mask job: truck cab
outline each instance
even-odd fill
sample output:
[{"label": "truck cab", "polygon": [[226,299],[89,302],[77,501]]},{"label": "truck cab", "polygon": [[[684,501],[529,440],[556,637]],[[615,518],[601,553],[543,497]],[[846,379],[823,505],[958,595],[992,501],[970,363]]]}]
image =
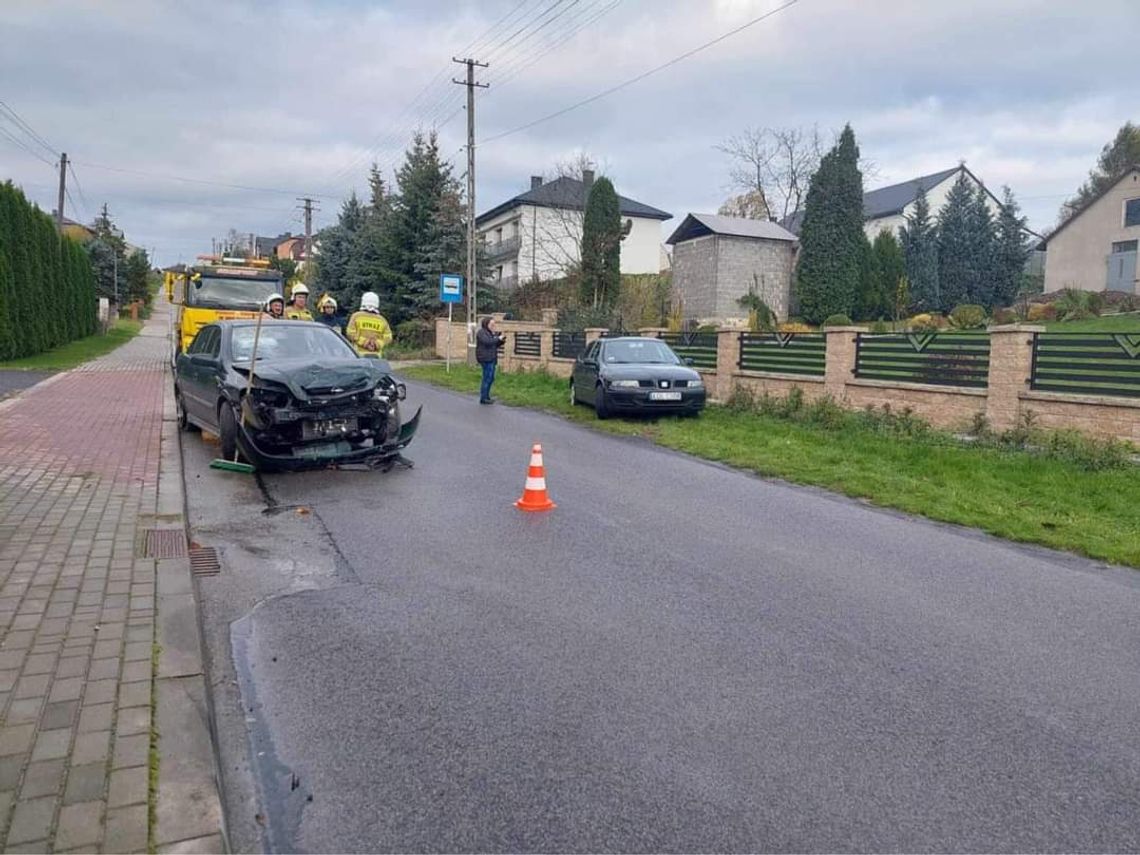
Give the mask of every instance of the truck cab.
[{"label": "truck cab", "polygon": [[219,320],[242,318],[255,318],[262,309],[267,298],[275,293],[283,294],[284,283],[282,273],[268,269],[268,262],[233,258],[216,259],[209,256],[208,263],[189,268],[173,277],[171,288],[172,302],[177,306],[173,350],[174,357],[186,350],[201,327]]}]

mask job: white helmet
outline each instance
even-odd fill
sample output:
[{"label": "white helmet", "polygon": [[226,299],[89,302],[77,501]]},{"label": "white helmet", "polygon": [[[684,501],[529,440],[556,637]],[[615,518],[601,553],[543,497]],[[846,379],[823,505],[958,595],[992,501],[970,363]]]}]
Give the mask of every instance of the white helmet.
[{"label": "white helmet", "polygon": [[273,302],[280,301],[283,305],[285,302],[284,297],[278,293],[274,293],[268,297],[265,301],[265,308],[267,309]]},{"label": "white helmet", "polygon": [[303,294],[308,295],[310,292],[306,285],[303,283],[298,283],[293,286],[291,293],[292,296],[295,297],[299,294]]},{"label": "white helmet", "polygon": [[318,303],[318,308],[322,309],[330,305],[335,311],[338,307],[337,301],[330,295],[326,295],[320,299]]},{"label": "white helmet", "polygon": [[379,311],[379,299],[376,293],[370,291],[362,293],[361,302],[361,309],[367,311]]}]

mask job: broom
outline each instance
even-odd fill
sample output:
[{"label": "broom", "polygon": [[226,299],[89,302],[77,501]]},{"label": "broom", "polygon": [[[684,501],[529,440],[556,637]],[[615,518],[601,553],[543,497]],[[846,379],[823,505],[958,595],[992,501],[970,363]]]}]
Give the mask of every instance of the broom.
[{"label": "broom", "polygon": [[[237,444],[235,443],[234,459],[230,461],[223,458],[215,458],[209,463],[210,468],[247,474],[255,473],[255,467],[251,464],[239,462]],[[255,333],[250,360],[250,368],[247,381],[246,398],[248,400],[254,380],[254,373],[257,355],[263,311],[258,313],[255,329]],[[240,425],[244,430],[245,420],[245,406],[241,406],[242,413]]]}]

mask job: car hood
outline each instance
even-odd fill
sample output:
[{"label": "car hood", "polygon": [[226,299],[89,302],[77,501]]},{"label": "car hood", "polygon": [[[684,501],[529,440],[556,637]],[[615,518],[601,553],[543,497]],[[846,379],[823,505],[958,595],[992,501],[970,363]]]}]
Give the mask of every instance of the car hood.
[{"label": "car hood", "polygon": [[[314,396],[323,397],[367,390],[375,386],[378,381],[390,373],[388,364],[385,360],[329,357],[316,359],[304,358],[258,362],[255,371],[255,379],[285,385],[298,400],[306,401]],[[244,375],[248,375],[248,366],[234,365],[235,370]]]},{"label": "car hood", "polygon": [[695,380],[700,378],[699,372],[687,366],[643,363],[633,364],[604,364],[602,372],[607,379],[623,379],[682,380]]}]

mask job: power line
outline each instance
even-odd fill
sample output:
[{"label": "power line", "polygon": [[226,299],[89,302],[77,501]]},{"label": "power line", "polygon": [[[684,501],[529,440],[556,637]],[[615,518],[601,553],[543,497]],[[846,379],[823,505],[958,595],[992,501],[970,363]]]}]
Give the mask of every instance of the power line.
[{"label": "power line", "polygon": [[25,141],[16,137],[4,127],[0,124],[0,134],[26,153],[50,167],[54,167],[54,163],[49,159],[30,147]]},{"label": "power line", "polygon": [[[90,215],[92,209],[88,203],[77,175],[75,172],[72,162],[68,160],[68,169],[71,175],[80,199],[82,201],[84,210]],[[75,207],[73,202],[73,208]]]},{"label": "power line", "polygon": [[[215,186],[246,191],[294,195],[299,191],[285,189],[250,186],[167,174],[163,174],[87,162],[78,162],[82,166],[120,173],[209,186]],[[315,197],[333,199],[333,196],[323,196],[319,194],[311,194]]]},{"label": "power line", "polygon": [[589,17],[591,10],[595,10],[604,0],[598,0],[594,5],[584,10],[576,20],[581,22],[575,27],[572,22],[568,31],[561,37],[556,37],[541,47],[538,52],[520,63],[501,71],[502,77],[491,80],[499,91],[520,74],[555,51],[584,29],[590,26],[610,12],[620,4],[621,0],[613,0]]},{"label": "power line", "polygon": [[[401,112],[394,121],[395,127],[388,134],[379,136],[365,153],[356,157],[348,166],[337,171],[326,186],[330,187],[341,178],[348,175],[359,165],[371,158],[386,171],[399,159],[401,152],[392,152],[383,157],[375,157],[382,151],[393,147],[419,127],[434,125],[437,129],[454,118],[455,113],[448,114],[447,110],[454,110],[457,100],[448,86],[435,97],[428,100],[420,113],[418,120],[399,122],[400,118],[409,112],[426,92],[432,88],[443,73],[437,73]],[[567,0],[555,0],[543,8],[529,10],[508,25],[514,28],[506,37],[492,38],[486,47],[480,48],[496,56],[504,56],[506,50],[512,46],[512,41],[541,23],[536,32],[548,26],[557,16],[547,19],[548,14]],[[505,16],[485,31],[484,35],[472,43],[477,44],[500,28],[530,1],[526,0],[517,5]],[[440,124],[439,120],[444,115],[449,116]],[[573,0],[574,5],[581,0]]]},{"label": "power line", "polygon": [[782,5],[749,21],[744,24],[636,76],[571,105],[535,120],[507,131],[491,136],[480,141],[480,145],[495,141],[531,128],[601,99],[630,86],[703,51],[743,31],[748,28],[781,12],[796,4],[800,0],[790,0]]},{"label": "power line", "polygon": [[29,137],[42,147],[56,159],[58,160],[59,156],[58,150],[37,133],[27,122],[23,120],[15,110],[3,101],[0,101],[0,114],[6,113],[10,119]]}]

